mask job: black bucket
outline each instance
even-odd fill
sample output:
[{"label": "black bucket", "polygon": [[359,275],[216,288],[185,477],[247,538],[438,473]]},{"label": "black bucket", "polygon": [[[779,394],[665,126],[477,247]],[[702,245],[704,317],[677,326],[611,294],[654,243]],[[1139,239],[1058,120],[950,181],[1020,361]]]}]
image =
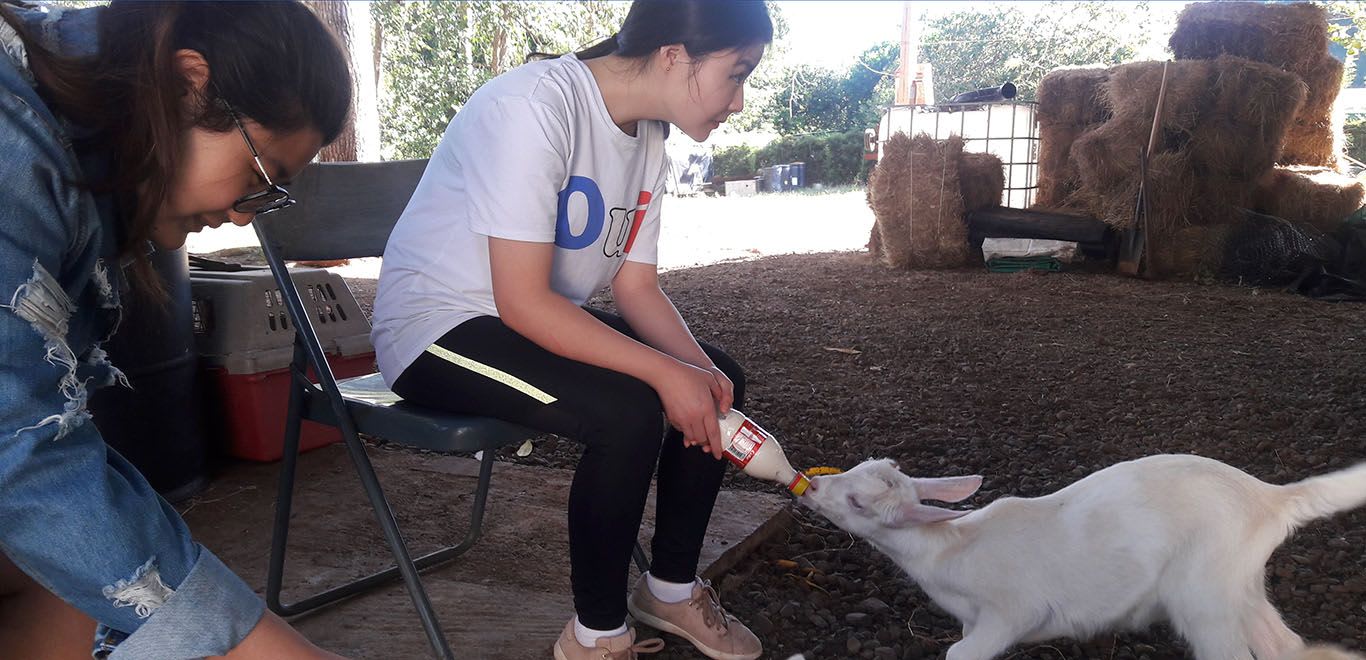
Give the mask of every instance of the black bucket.
[{"label": "black bucket", "polygon": [[782,188],[781,173],[776,166],[758,168],[760,182],[758,192],[780,192]]},{"label": "black bucket", "polygon": [[785,184],[784,189],[793,190],[807,187],[806,176],[806,164],[803,162],[795,162],[788,165],[788,172],[786,186]]},{"label": "black bucket", "polygon": [[192,497],[207,485],[208,439],[203,427],[192,325],[191,294],[187,253],[183,250],[159,251],[151,257],[153,267],[165,283],[167,300],[160,306],[128,290],[122,295],[123,315],[117,334],[104,345],[112,364],[123,371],[132,387],[111,386],[94,391],[88,404],[94,421],[107,442],[139,470],[163,497],[173,503]]}]

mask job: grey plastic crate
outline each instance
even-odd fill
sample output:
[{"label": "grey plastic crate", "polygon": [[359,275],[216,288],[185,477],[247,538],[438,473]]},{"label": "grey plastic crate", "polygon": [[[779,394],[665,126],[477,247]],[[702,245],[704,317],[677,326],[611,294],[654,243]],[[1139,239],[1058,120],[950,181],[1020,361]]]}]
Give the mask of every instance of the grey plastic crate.
[{"label": "grey plastic crate", "polygon": [[[225,367],[230,374],[260,373],[287,366],[292,356],[294,327],[285,307],[283,297],[268,269],[223,272],[191,269],[192,308],[196,345],[202,360],[209,365]],[[350,289],[339,275],[320,269],[291,269],[291,275],[311,316],[311,321],[324,350],[329,354],[351,357],[374,351],[369,339],[370,326]]]}]

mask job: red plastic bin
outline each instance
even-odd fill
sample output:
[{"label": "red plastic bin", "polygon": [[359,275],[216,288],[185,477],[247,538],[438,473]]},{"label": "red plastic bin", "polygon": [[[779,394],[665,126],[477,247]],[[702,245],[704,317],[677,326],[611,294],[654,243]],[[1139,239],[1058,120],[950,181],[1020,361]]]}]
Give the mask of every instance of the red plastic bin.
[{"label": "red plastic bin", "polygon": [[[254,461],[273,462],[282,458],[289,389],[289,368],[285,367],[260,373],[244,374],[230,374],[225,368],[210,368],[205,370],[217,384],[217,396],[221,399],[224,451],[231,456]],[[349,357],[329,355],[329,363],[336,378],[341,379],[374,373],[374,352]],[[339,430],[334,427],[305,420],[301,425],[300,450],[307,451],[338,442],[342,439]]]}]

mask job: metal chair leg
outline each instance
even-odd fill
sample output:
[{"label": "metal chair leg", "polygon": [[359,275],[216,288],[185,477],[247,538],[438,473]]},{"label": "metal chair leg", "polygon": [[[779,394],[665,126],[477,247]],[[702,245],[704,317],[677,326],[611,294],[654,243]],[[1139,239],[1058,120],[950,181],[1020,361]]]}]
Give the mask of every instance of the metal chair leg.
[{"label": "metal chair leg", "polygon": [[[398,564],[291,604],[282,602],[281,595],[293,492],[297,469],[304,397],[308,395],[302,373],[294,370],[291,389],[267,584],[266,601],[271,610],[282,616],[296,616],[388,583],[401,576],[405,581],[436,656],[443,659],[454,657],[436,621],[435,613],[416,573],[451,560],[469,550],[481,536],[494,459],[493,450],[485,451],[481,459],[469,528],[461,543],[434,551],[413,560],[409,554],[359,437],[344,433],[344,440]],[[649,571],[649,560],[638,541],[632,551],[634,561],[642,573]]]},{"label": "metal chair leg", "polygon": [[[310,611],[384,583],[399,575],[403,578],[436,657],[444,659],[455,658],[441,630],[429,599],[418,577],[419,566],[411,558],[359,437],[343,430],[343,438],[397,564],[387,570],[340,586],[293,604],[284,604],[280,598],[293,487],[295,481],[304,389],[302,373],[293,369],[291,393],[279,492],[268,579],[267,605],[280,616],[291,616]],[[488,480],[485,469],[481,469],[480,489],[487,489]],[[476,496],[476,504],[482,507],[481,497]],[[429,560],[438,552],[423,558]]]}]

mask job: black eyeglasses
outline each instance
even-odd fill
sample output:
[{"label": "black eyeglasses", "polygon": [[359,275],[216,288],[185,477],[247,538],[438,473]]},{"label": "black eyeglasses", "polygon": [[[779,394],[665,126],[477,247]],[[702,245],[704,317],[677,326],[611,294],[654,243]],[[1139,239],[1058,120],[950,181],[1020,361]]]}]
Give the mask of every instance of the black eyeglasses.
[{"label": "black eyeglasses", "polygon": [[232,207],[235,212],[260,215],[286,208],[297,202],[286,189],[274,183],[263,165],[258,152],[235,111],[225,101],[222,106],[232,118],[242,135],[252,155],[259,173],[268,186],[264,189],[241,197],[234,202]]}]

